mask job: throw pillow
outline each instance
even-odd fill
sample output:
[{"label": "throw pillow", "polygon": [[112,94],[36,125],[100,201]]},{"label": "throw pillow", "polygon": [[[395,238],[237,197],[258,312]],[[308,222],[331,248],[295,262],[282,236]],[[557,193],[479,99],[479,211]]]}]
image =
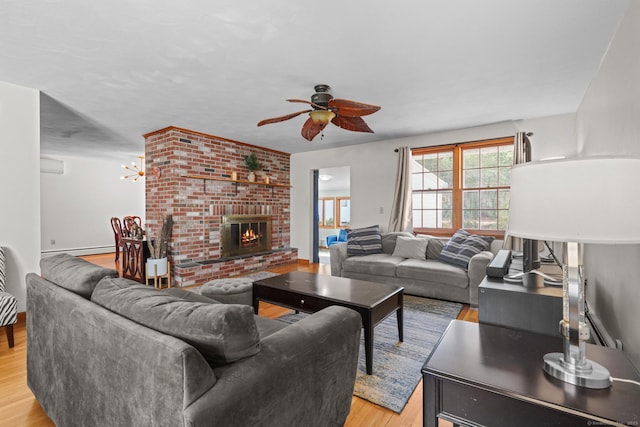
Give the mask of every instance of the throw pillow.
[{"label": "throw pillow", "polygon": [[429,243],[427,247],[427,259],[439,260],[441,252],[446,242],[440,238],[432,236],[429,236]]},{"label": "throw pillow", "polygon": [[155,288],[137,284],[126,279],[118,278],[104,278],[99,282],[91,296],[91,300],[107,309],[144,326],[180,339],[194,346],[205,358],[210,363],[216,365],[229,363],[258,353],[260,349],[260,338],[255,322],[252,307],[246,305],[209,303],[186,300]]},{"label": "throw pillow", "polygon": [[493,237],[476,235],[470,233],[465,230],[459,229],[444,246],[440,254],[440,261],[456,266],[467,269],[471,257],[487,249],[493,240]]},{"label": "throw pillow", "polygon": [[415,259],[426,260],[426,253],[429,240],[425,238],[415,237],[398,236],[396,240],[396,245],[394,250],[392,256]]},{"label": "throw pillow", "polygon": [[347,231],[347,256],[359,256],[382,253],[383,252],[381,236],[379,226],[375,224],[375,226],[353,229]]}]

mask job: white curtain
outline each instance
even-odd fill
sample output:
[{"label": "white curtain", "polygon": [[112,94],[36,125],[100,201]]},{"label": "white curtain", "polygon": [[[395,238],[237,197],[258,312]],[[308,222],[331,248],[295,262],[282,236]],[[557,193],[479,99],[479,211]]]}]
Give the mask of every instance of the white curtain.
[{"label": "white curtain", "polygon": [[[514,139],[513,156],[513,163],[514,165],[530,161],[531,159],[531,144],[529,139],[525,132],[517,132]],[[520,238],[509,236],[507,231],[505,234],[503,245],[503,249],[510,249],[516,251],[522,251],[523,249],[522,239]]]},{"label": "white curtain", "polygon": [[398,149],[398,168],[393,202],[388,229],[389,232],[400,231],[412,231],[412,198],[411,175],[412,155],[409,147],[402,147]]}]

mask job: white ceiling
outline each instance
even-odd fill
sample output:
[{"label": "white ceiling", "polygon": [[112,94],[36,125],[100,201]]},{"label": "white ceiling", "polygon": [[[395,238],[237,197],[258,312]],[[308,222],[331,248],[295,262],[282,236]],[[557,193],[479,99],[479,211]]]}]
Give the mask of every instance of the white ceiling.
[{"label": "white ceiling", "polygon": [[[509,120],[575,112],[628,6],[628,0],[327,0],[320,2],[306,0],[184,1],[116,0],[95,2],[83,0],[0,0],[0,81],[42,90],[41,153],[75,155],[91,152],[114,157],[143,152],[142,134],[173,125],[292,153],[389,139]],[[364,118],[375,134],[352,133],[331,125],[311,143],[299,135],[305,116],[257,128],[258,120],[302,110],[304,105],[284,102],[288,98],[309,99],[317,83],[331,84],[334,96],[382,106],[380,111]]]}]

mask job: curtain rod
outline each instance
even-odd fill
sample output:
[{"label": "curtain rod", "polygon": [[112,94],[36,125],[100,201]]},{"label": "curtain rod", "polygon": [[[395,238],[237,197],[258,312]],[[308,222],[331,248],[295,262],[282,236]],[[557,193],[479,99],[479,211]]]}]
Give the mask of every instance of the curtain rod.
[{"label": "curtain rod", "polygon": [[[452,144],[446,143],[444,144],[440,144],[432,146],[422,147],[412,147],[411,150],[417,149],[428,148],[438,147],[439,146],[452,145],[465,144],[463,143],[456,143]],[[532,132],[526,132],[525,135],[529,137],[533,136],[535,134]],[[394,151],[395,153],[399,152],[399,148],[395,148]],[[487,138],[490,139],[497,139],[495,138]]]}]

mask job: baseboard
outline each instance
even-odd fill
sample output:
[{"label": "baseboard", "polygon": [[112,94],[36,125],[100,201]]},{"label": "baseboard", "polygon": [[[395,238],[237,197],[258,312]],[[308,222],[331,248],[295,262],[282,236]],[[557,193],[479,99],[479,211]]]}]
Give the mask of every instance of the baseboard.
[{"label": "baseboard", "polygon": [[310,264],[309,260],[305,259],[302,259],[298,258],[298,264],[305,265],[306,265]]}]

